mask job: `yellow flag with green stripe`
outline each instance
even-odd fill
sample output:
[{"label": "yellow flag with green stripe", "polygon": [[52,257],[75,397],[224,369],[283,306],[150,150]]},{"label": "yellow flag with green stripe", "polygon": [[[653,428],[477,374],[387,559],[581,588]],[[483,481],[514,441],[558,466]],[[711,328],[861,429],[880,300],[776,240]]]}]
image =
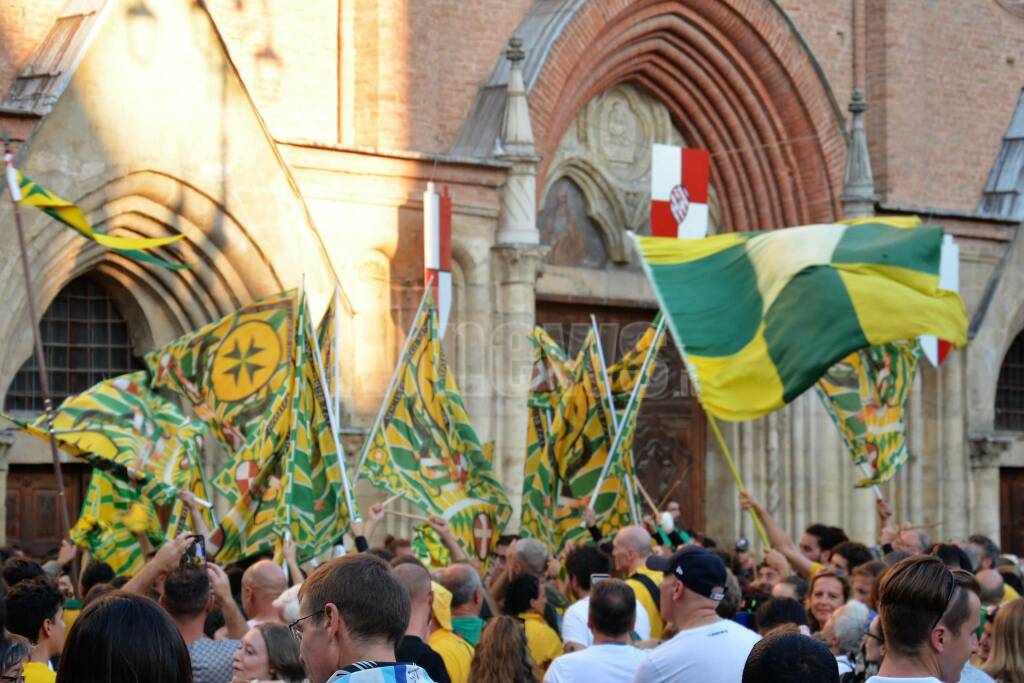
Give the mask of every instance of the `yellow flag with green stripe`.
[{"label": "yellow flag with green stripe", "polygon": [[755,233],[729,233],[694,241],[635,236],[646,270],[706,411],[727,420],[752,420],[780,408],[807,390],[836,362],[859,349],[900,339],[932,334],[962,348],[966,343],[967,319],[963,303],[956,293],[939,289],[939,267],[942,233],[940,226],[914,225],[915,221],[902,217],[849,224],[814,225]]},{"label": "yellow flag with green stripe", "polygon": [[189,268],[187,264],[170,262],[142,251],[168,245],[180,240],[185,236],[181,234],[157,238],[124,237],[106,234],[93,228],[80,207],[60,197],[23,175],[19,170],[9,167],[9,173],[13,171],[14,179],[8,179],[13,198],[22,205],[36,207],[56,220],[87,238],[107,248],[134,259],[174,270]]}]

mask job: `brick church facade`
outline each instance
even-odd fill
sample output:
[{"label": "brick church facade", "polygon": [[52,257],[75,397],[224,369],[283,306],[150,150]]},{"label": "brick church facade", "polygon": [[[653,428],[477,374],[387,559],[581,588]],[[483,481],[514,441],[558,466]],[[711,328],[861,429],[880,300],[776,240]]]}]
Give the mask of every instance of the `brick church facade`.
[{"label": "brick church facade", "polygon": [[[24,172],[82,207],[96,226],[135,235],[186,234],[180,253],[195,265],[190,271],[159,272],[89,245],[41,216],[26,215],[47,349],[64,396],[110,374],[136,368],[142,354],[257,297],[304,283],[316,315],[325,308],[337,279],[354,306],[346,325],[344,413],[349,450],[356,450],[377,409],[422,291],[422,194],[428,182],[447,186],[453,199],[453,310],[445,345],[479,433],[496,444],[495,464],[517,506],[522,482],[531,350],[525,335],[537,323],[574,352],[595,314],[608,356],[621,355],[657,310],[627,233],[647,231],[650,145],[663,141],[710,149],[712,231],[777,229],[858,215],[915,213],[957,237],[961,258],[961,290],[971,322],[971,344],[937,369],[923,365],[911,398],[908,428],[913,459],[886,488],[900,518],[934,526],[940,538],[988,533],[1016,553],[1024,548],[1024,407],[1024,244],[1016,236],[1022,217],[1024,118],[1019,67],[1024,61],[1024,3],[1006,0],[937,3],[924,0],[313,0],[297,4],[252,0],[8,0],[0,15],[0,124],[12,133]],[[794,531],[816,520],[840,525],[861,541],[875,536],[872,494],[852,487],[858,478],[817,398],[808,393],[774,416],[726,428],[749,487]],[[686,523],[721,539],[752,535],[677,353],[666,350],[642,415],[635,456],[640,478],[655,497],[670,493],[681,505]],[[6,472],[8,539],[51,543],[57,520],[45,454],[14,432],[0,433],[0,473]],[[16,251],[10,238],[0,248],[1,389],[5,412],[32,414],[40,404],[26,361],[31,344]],[[69,461],[70,495],[80,495],[87,474]],[[0,206],[0,227],[13,225],[7,202]],[[214,468],[223,455],[210,447],[207,466]],[[380,494],[360,485],[364,504]]]}]

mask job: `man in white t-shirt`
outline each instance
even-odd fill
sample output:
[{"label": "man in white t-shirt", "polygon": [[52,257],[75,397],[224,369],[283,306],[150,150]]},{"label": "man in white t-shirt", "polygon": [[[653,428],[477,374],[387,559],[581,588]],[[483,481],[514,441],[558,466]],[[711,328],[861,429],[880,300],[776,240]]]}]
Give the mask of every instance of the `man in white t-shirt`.
[{"label": "man in white t-shirt", "polygon": [[[568,608],[563,616],[561,627],[561,635],[567,653],[593,645],[594,635],[588,624],[589,620],[590,594],[592,587],[592,578],[596,575],[607,575],[611,567],[611,558],[592,545],[584,545],[573,549],[566,558],[565,566],[569,577],[569,587],[577,601]],[[636,614],[636,624],[632,629],[640,641],[650,639],[650,622],[645,610],[639,609]]]},{"label": "man in white t-shirt", "polygon": [[878,603],[886,650],[878,675],[868,679],[869,683],[957,683],[966,662],[977,649],[976,627],[979,622],[980,606],[978,582],[973,575],[963,570],[949,571],[939,558],[932,556],[915,556],[906,559],[889,568],[880,578],[878,586]]},{"label": "man in white t-shirt", "polygon": [[745,661],[760,636],[735,622],[719,618],[715,611],[726,591],[726,567],[718,556],[701,547],[686,546],[668,558],[655,556],[648,558],[647,568],[665,573],[660,588],[660,611],[665,621],[673,623],[679,631],[677,635],[649,653],[634,677],[634,683],[656,683],[674,681],[699,681],[703,683],[740,683]]},{"label": "man in white t-shirt", "polygon": [[638,609],[634,592],[625,582],[609,578],[593,586],[589,599],[588,625],[594,636],[593,644],[585,649],[558,657],[551,663],[544,677],[544,683],[616,683],[631,680],[646,654],[630,644],[630,635],[637,613],[644,610]]}]

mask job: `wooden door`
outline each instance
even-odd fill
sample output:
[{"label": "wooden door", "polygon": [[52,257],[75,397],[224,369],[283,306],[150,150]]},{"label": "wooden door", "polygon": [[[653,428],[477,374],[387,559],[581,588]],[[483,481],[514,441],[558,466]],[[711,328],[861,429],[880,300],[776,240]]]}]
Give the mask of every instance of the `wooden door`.
[{"label": "wooden door", "polygon": [[[40,559],[57,550],[61,539],[59,499],[56,483],[57,479],[51,465],[12,465],[8,473],[6,497],[6,536],[8,544],[17,543],[29,556]],[[72,525],[77,520],[88,478],[88,467],[75,464],[64,464],[62,468],[66,496]]]},{"label": "wooden door", "polygon": [[[704,530],[705,418],[688,380],[683,361],[669,338],[656,358],[656,366],[639,416],[634,451],[637,475],[644,487],[658,504],[672,490],[670,498],[680,504],[680,526],[689,529]],[[545,301],[537,301],[536,320],[571,356],[576,356],[591,326],[590,314],[595,314],[599,325],[606,364],[618,360],[633,346],[653,319],[657,311],[648,309]]]},{"label": "wooden door", "polygon": [[1020,556],[1024,553],[1024,468],[1000,468],[1000,545],[1002,552],[1014,554]]}]

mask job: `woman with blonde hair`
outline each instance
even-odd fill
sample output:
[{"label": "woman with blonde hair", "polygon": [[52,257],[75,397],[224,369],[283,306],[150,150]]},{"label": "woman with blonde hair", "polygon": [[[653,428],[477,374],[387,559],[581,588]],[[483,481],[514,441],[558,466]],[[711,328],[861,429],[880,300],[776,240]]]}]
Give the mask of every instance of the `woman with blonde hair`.
[{"label": "woman with blonde hair", "polygon": [[991,639],[991,649],[987,659],[981,669],[999,683],[1024,683],[1024,599],[1018,599],[1001,606],[993,624]]},{"label": "woman with blonde hair", "polygon": [[529,654],[524,626],[520,620],[509,616],[493,617],[484,629],[472,660],[468,683],[537,683],[533,669],[533,664]]}]

